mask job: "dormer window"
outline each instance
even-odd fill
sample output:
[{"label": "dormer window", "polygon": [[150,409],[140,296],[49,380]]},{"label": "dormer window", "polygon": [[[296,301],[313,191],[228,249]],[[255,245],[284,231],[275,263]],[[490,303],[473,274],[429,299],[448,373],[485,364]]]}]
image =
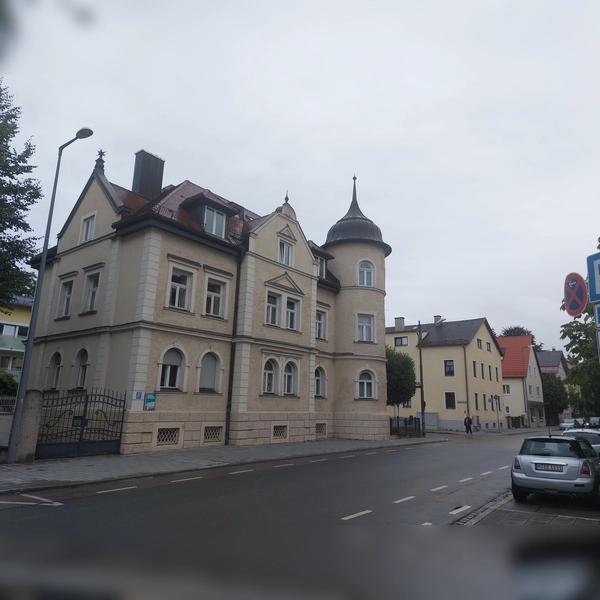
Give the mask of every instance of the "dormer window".
[{"label": "dormer window", "polygon": [[205,207],[205,216],[204,227],[206,232],[224,238],[225,236],[225,231],[226,215],[209,207]]},{"label": "dormer window", "polygon": [[321,278],[325,278],[326,274],[326,261],[323,257],[318,257],[318,276]]}]

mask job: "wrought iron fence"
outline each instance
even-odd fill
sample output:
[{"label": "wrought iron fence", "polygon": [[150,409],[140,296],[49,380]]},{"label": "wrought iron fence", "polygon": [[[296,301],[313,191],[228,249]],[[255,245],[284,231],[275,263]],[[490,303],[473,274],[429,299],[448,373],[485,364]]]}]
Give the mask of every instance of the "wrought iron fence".
[{"label": "wrought iron fence", "polygon": [[413,416],[406,418],[395,416],[390,418],[390,435],[402,435],[406,437],[415,437],[421,435],[421,419]]},{"label": "wrought iron fence", "polygon": [[8,396],[0,396],[0,415],[10,415],[14,414],[14,410],[16,402],[16,397]]}]

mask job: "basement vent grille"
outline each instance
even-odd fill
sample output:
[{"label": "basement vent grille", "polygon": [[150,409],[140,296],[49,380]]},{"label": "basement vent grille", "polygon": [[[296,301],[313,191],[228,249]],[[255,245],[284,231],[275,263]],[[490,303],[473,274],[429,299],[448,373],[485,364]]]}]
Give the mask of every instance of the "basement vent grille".
[{"label": "basement vent grille", "polygon": [[277,440],[287,439],[287,425],[274,425],[273,428],[273,439],[279,439]]},{"label": "basement vent grille", "polygon": [[326,423],[316,423],[316,435],[319,436],[326,436]]},{"label": "basement vent grille", "polygon": [[157,438],[156,445],[177,445],[179,441],[180,428],[159,428],[157,432]]},{"label": "basement vent grille", "polygon": [[208,426],[210,427],[205,427],[204,432],[204,443],[211,442],[220,442],[222,439],[223,426]]}]

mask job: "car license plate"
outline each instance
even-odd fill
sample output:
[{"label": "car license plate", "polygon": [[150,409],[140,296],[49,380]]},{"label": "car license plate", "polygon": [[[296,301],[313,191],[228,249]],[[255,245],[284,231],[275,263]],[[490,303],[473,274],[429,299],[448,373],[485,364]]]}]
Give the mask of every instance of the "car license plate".
[{"label": "car license plate", "polygon": [[563,469],[562,465],[550,464],[540,463],[536,463],[535,468],[537,470],[542,471],[546,471],[561,472],[564,470]]}]

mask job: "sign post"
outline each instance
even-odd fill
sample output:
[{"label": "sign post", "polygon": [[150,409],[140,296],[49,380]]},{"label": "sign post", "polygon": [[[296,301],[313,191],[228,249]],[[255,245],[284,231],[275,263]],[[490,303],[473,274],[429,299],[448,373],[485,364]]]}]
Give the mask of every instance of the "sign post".
[{"label": "sign post", "polygon": [[588,277],[589,301],[594,304],[594,318],[595,320],[598,354],[600,358],[600,309],[600,252],[587,257]]}]

